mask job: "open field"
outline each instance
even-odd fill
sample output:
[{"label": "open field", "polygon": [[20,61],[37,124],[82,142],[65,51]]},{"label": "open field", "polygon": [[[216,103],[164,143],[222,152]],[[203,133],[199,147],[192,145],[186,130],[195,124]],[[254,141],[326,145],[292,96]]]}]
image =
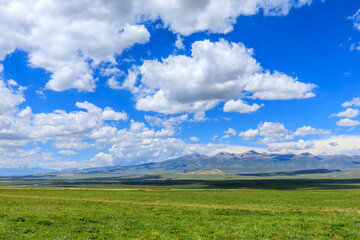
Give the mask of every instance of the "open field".
[{"label": "open field", "polygon": [[60,182],[48,182],[44,185],[36,185],[32,187],[14,187],[23,184],[44,184],[40,182],[3,182],[0,191],[0,239],[360,239],[360,190],[359,181],[351,180],[320,182],[316,180],[250,180],[235,182],[228,180],[210,182],[209,180],[188,182],[179,180],[165,181],[161,185],[158,181],[141,179],[141,182],[115,183],[108,183],[103,179],[85,184],[86,180],[64,180]]}]

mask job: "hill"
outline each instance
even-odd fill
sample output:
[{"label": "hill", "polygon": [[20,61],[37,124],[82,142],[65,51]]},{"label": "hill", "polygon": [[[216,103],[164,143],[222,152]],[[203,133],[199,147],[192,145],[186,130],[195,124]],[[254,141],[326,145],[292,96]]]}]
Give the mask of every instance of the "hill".
[{"label": "hill", "polygon": [[177,173],[182,173],[198,171],[209,169],[216,169],[228,173],[236,174],[251,173],[290,172],[288,171],[311,170],[317,169],[334,170],[360,167],[360,156],[333,155],[331,156],[315,156],[309,153],[303,153],[298,155],[292,154],[278,154],[260,153],[253,151],[249,151],[241,154],[222,152],[212,156],[194,154],[181,157],[160,162],[154,162],[136,165],[124,166],[113,166],[93,168],[61,172],[60,174],[74,174],[78,175],[89,174],[113,174],[125,176],[135,175],[150,174]]}]

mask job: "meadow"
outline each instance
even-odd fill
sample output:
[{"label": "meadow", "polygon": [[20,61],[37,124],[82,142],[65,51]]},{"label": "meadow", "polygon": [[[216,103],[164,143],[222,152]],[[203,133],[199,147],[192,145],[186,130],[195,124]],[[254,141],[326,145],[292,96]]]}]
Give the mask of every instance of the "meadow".
[{"label": "meadow", "polygon": [[0,239],[360,239],[360,192],[358,181],[338,180],[331,185],[331,181],[289,179],[267,180],[252,180],[194,181],[190,182],[177,180],[172,181],[148,180],[141,179],[137,182],[119,183],[107,182],[103,179],[98,181],[82,180],[31,181],[3,182],[0,188]]}]

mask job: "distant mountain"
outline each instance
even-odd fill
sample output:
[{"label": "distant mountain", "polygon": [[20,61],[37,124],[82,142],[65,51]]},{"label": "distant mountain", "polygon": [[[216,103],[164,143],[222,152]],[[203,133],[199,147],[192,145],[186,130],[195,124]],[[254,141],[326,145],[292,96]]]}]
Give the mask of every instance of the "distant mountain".
[{"label": "distant mountain", "polygon": [[175,174],[187,176],[192,176],[207,175],[211,176],[212,175],[226,175],[226,173],[220,170],[216,169],[209,169],[205,170],[202,170],[190,172],[182,173],[177,173]]},{"label": "distant mountain", "polygon": [[38,167],[17,167],[13,168],[0,168],[0,176],[17,175],[29,175],[45,173],[57,172],[57,170],[49,169]]},{"label": "distant mountain", "polygon": [[160,162],[155,162],[137,165],[125,166],[114,166],[93,168],[71,171],[64,171],[60,174],[74,174],[78,175],[87,174],[108,174],[131,175],[153,174],[174,173],[182,173],[198,171],[209,169],[217,169],[224,172],[236,174],[247,173],[259,173],[282,172],[317,169],[327,169],[332,170],[353,168],[360,167],[360,156],[347,156],[343,155],[323,156],[315,156],[309,153],[303,153],[298,155],[292,154],[280,154],[260,153],[253,151],[249,151],[244,153],[238,154],[223,152],[217,154],[213,156],[194,154],[181,157]]}]

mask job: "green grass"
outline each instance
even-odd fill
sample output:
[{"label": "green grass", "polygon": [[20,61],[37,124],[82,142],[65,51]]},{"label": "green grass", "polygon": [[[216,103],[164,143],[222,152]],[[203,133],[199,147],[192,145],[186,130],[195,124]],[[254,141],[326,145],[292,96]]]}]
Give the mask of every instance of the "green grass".
[{"label": "green grass", "polygon": [[[360,210],[360,190],[356,189],[320,190],[261,190],[251,189],[229,190],[224,189],[212,190],[207,189],[195,190],[136,190],[126,191],[106,190],[98,188],[81,189],[31,188],[8,188],[2,187],[0,191],[0,239],[360,239],[360,214],[356,211]],[[111,189],[114,185],[106,185]]]}]

